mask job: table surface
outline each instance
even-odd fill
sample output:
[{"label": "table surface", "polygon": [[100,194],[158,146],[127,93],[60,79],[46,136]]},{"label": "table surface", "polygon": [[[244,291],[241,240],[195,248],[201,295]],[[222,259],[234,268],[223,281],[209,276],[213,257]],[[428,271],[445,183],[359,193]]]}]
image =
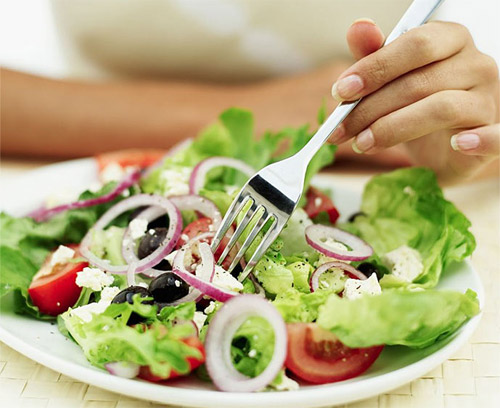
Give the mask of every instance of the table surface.
[{"label": "table surface", "polygon": [[[498,407],[500,403],[500,178],[487,176],[480,179],[444,189],[446,197],[452,201],[468,216],[472,223],[472,230],[477,240],[477,248],[471,259],[485,286],[487,299],[480,326],[465,347],[443,364],[423,377],[389,393],[346,406],[350,408],[397,408],[404,407],[449,408],[474,407],[489,408]],[[166,406],[138,400],[106,391],[74,380],[40,365],[22,355],[0,342],[0,401],[4,407],[71,408],[75,407],[96,408],[133,408]],[[2,185],[5,181],[48,163],[36,161],[4,160],[0,163],[0,194],[9,194]],[[361,186],[370,178],[374,171],[343,169],[342,174],[342,183]]]}]

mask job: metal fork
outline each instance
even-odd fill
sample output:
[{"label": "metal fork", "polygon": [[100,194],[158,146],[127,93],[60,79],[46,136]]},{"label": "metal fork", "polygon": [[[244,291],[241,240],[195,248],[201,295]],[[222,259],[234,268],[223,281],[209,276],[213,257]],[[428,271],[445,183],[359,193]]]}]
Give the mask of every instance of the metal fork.
[{"label": "metal fork", "polygon": [[[303,192],[305,175],[309,162],[329,137],[361,100],[341,103],[337,107],[320,127],[315,134],[303,148],[293,156],[267,166],[254,175],[244,186],[229,208],[211,244],[212,251],[215,253],[223,238],[240,213],[243,214],[241,219],[220,257],[217,262],[220,266],[225,259],[251,221],[255,223],[234,258],[228,270],[232,271],[241,260],[252,243],[263,229],[264,225],[268,227],[257,246],[253,254],[238,278],[242,282],[278,236],[298,204]],[[414,0],[410,6],[386,40],[384,45],[388,44],[409,30],[425,23],[444,0]]]}]

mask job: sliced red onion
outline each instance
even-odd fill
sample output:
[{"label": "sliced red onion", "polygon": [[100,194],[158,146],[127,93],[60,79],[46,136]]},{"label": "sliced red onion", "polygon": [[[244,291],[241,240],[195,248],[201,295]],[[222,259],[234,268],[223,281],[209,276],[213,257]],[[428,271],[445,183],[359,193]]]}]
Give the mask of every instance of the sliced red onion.
[{"label": "sliced red onion", "polygon": [[136,262],[132,262],[131,264],[130,262],[127,272],[127,284],[130,288],[130,286],[135,286],[136,284],[135,273],[136,275],[137,264]]},{"label": "sliced red onion", "polygon": [[338,268],[351,277],[361,280],[367,280],[366,276],[361,272],[356,269],[352,266],[344,262],[327,262],[318,267],[311,275],[310,280],[310,287],[312,292],[316,291],[319,287],[319,280],[322,274],[333,268]]},{"label": "sliced red onion", "polygon": [[[217,311],[208,328],[205,344],[206,356],[206,366],[209,374],[216,387],[222,391],[235,392],[251,392],[263,390],[276,376],[283,367],[285,361],[287,349],[287,335],[285,322],[277,310],[266,300],[258,296],[245,294],[231,299]],[[252,378],[245,376],[234,367],[231,356],[231,345],[235,333],[246,320],[252,317],[261,317],[267,320],[274,331],[274,351],[270,362],[263,372],[256,377]]]},{"label": "sliced red onion", "polygon": [[136,170],[125,177],[116,187],[113,191],[98,197],[90,199],[77,201],[72,203],[64,204],[51,208],[40,208],[28,214],[28,216],[39,222],[45,221],[50,218],[61,212],[74,209],[84,208],[101,204],[106,203],[113,200],[139,180],[140,176],[140,171]]},{"label": "sliced red onion", "polygon": [[[372,247],[360,238],[354,235],[334,227],[317,224],[306,227],[305,233],[306,239],[311,247],[329,257],[346,261],[360,261],[370,257],[373,253]],[[329,238],[339,242],[352,249],[350,250],[345,250],[332,248],[323,241]]]},{"label": "sliced red onion", "polygon": [[[139,258],[136,254],[135,248],[136,244],[131,235],[130,227],[127,227],[124,233],[122,241],[122,255],[127,264],[130,264],[134,262],[139,262]],[[152,206],[147,208],[138,214],[136,218],[145,219],[149,223],[167,213],[167,210],[161,207]],[[166,271],[153,268],[142,271],[142,274],[149,277],[154,278],[160,275]],[[165,241],[169,238],[166,236]]]},{"label": "sliced red onion", "polygon": [[182,225],[181,216],[179,211],[170,200],[164,197],[155,195],[140,194],[121,201],[107,211],[87,233],[81,243],[80,249],[82,256],[86,258],[90,263],[108,272],[118,274],[123,274],[127,273],[129,267],[127,264],[123,265],[111,265],[109,261],[99,258],[90,251],[90,247],[92,236],[95,231],[103,230],[110,222],[123,213],[134,208],[146,206],[153,206],[160,207],[165,210],[168,215],[170,220],[166,238],[164,242],[154,251],[151,254],[137,262],[136,274],[147,270],[158,264],[166,255],[170,253],[175,246],[181,233]]},{"label": "sliced red onion", "polygon": [[203,294],[217,301],[224,302],[235,296],[239,295],[237,292],[229,291],[219,287],[209,282],[213,279],[215,264],[214,257],[207,243],[199,243],[198,248],[201,259],[201,272],[194,275],[185,269],[183,260],[184,256],[183,250],[181,248],[177,257],[181,257],[182,261],[178,261],[174,260],[173,272],[191,286]]},{"label": "sliced red onion", "polygon": [[221,223],[222,217],[217,207],[213,202],[206,198],[196,195],[192,195],[187,195],[173,196],[169,198],[174,205],[181,211],[194,211],[198,212],[211,219],[212,219],[212,225],[215,232]]},{"label": "sliced red onion", "polygon": [[173,146],[166,152],[164,156],[155,163],[148,167],[143,173],[143,177],[147,177],[154,171],[162,166],[167,158],[174,156],[181,151],[186,149],[192,144],[193,140],[192,138],[187,138],[189,139],[184,140]]},{"label": "sliced red onion", "polygon": [[243,162],[237,159],[226,157],[212,157],[198,163],[194,168],[189,181],[190,191],[193,194],[198,194],[205,184],[207,174],[212,168],[219,167],[229,167],[240,171],[249,177],[253,176],[255,173],[255,169]]},{"label": "sliced red onion", "polygon": [[113,362],[105,364],[105,368],[110,374],[124,378],[128,378],[131,379],[136,377],[139,373],[140,367],[138,364],[127,362]]}]

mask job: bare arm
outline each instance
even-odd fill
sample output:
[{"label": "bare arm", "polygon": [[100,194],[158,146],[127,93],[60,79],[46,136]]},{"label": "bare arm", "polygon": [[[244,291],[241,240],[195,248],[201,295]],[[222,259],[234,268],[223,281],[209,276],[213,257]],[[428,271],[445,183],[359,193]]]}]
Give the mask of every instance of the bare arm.
[{"label": "bare arm", "polygon": [[[194,136],[201,128],[214,121],[221,111],[231,106],[244,107],[254,111],[256,119],[256,134],[260,135],[265,130],[277,130],[286,126],[298,126],[307,123],[315,125],[317,111],[323,97],[333,105],[330,95],[330,84],[347,65],[335,64],[306,74],[243,85],[208,84],[167,81],[163,82],[137,81],[94,83],[48,79],[5,69],[1,69],[1,111],[2,155],[60,158],[88,156],[100,152],[132,147],[167,148],[185,138]],[[372,157],[368,161],[393,165],[405,162],[399,153],[384,153],[384,155]],[[341,157],[352,158],[356,157],[348,146],[342,146]]]}]

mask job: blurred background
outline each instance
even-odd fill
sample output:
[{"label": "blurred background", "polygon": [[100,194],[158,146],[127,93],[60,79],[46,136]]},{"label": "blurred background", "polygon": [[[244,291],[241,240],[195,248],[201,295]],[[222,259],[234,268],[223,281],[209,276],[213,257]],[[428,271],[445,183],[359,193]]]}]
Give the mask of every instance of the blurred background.
[{"label": "blurred background", "polygon": [[[365,0],[211,0],[213,6],[201,13],[192,13],[197,1],[187,0],[1,0],[0,25],[0,64],[9,68],[56,78],[67,77],[92,79],[130,75],[147,75],[178,74],[196,76],[196,72],[189,72],[190,60],[179,48],[179,38],[206,55],[206,70],[213,70],[208,76],[218,80],[260,78],[285,71],[294,72],[307,69],[330,58],[339,56],[339,49],[348,57],[345,33],[352,21],[360,17],[369,17],[379,23],[386,34],[408,5],[409,0],[370,0],[369,8]],[[492,56],[500,63],[500,29],[498,23],[500,15],[500,0],[447,0],[436,14],[437,19],[459,22],[469,28],[479,49]],[[223,38],[225,55],[224,61],[213,57]],[[279,55],[267,56],[265,44],[271,44],[274,52],[279,48]],[[236,45],[246,58],[237,55]],[[198,40],[200,33],[204,36],[202,42]],[[169,57],[173,52],[177,61]],[[151,61],[152,53],[157,56]],[[226,72],[221,68],[223,62]]]}]

